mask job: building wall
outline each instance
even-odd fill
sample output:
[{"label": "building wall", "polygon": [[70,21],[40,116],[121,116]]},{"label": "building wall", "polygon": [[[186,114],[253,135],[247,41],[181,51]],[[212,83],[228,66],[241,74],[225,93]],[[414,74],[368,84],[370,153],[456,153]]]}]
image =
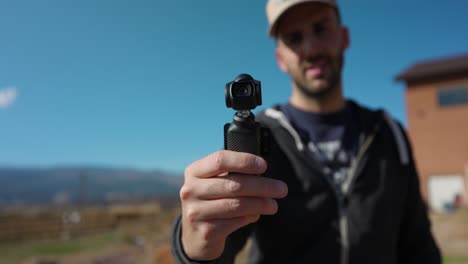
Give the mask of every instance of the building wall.
[{"label": "building wall", "polygon": [[442,107],[438,103],[438,93],[439,89],[462,85],[468,88],[468,76],[452,80],[436,81],[429,83],[410,84],[406,93],[409,134],[413,147],[413,151],[418,169],[421,177],[421,187],[424,197],[427,198],[427,180],[430,175],[463,175],[465,172],[465,166],[468,165],[468,104]]}]

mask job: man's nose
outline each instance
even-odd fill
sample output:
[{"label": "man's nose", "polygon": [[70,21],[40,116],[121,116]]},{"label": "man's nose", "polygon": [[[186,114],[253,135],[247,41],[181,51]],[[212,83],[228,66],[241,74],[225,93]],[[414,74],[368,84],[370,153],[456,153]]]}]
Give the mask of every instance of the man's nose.
[{"label": "man's nose", "polygon": [[300,53],[303,58],[312,58],[323,53],[323,46],[319,39],[314,36],[310,34],[308,34],[304,39],[300,48]]}]

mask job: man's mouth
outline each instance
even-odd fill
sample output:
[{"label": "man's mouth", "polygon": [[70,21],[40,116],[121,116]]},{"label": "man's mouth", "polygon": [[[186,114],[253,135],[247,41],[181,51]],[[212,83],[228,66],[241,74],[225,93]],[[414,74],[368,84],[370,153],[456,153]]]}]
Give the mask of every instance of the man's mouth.
[{"label": "man's mouth", "polygon": [[318,60],[314,60],[314,62],[312,63],[308,63],[304,68],[306,77],[311,78],[316,78],[323,77],[325,74],[327,64],[327,60],[324,58],[322,58]]}]

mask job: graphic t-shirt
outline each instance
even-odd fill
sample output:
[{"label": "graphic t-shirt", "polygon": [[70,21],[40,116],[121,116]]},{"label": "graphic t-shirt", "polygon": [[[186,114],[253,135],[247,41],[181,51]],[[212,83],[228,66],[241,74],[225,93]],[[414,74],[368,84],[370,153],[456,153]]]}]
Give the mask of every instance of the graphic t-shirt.
[{"label": "graphic t-shirt", "polygon": [[338,112],[322,114],[324,113],[307,112],[294,107],[290,103],[283,105],[281,109],[298,133],[303,141],[310,151],[313,159],[319,161],[322,171],[335,186],[337,190],[341,190],[342,184],[346,180],[352,161],[355,156],[358,142],[358,130],[357,123],[353,117],[352,104],[346,103],[345,107]]}]

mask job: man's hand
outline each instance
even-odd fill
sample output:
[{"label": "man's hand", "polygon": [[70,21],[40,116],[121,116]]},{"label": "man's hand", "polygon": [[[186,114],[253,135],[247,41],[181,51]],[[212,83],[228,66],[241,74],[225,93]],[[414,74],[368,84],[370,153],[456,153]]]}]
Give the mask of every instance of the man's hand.
[{"label": "man's hand", "polygon": [[276,213],[279,208],[274,198],[284,198],[287,194],[287,186],[283,181],[257,176],[266,170],[268,164],[261,158],[251,154],[224,150],[216,152],[197,161],[188,166],[185,171],[185,181],[180,191],[180,196],[182,204],[182,244],[188,257],[194,260],[212,260],[218,258],[223,252],[227,236],[236,230],[250,223],[256,222],[261,215],[271,215]]}]

